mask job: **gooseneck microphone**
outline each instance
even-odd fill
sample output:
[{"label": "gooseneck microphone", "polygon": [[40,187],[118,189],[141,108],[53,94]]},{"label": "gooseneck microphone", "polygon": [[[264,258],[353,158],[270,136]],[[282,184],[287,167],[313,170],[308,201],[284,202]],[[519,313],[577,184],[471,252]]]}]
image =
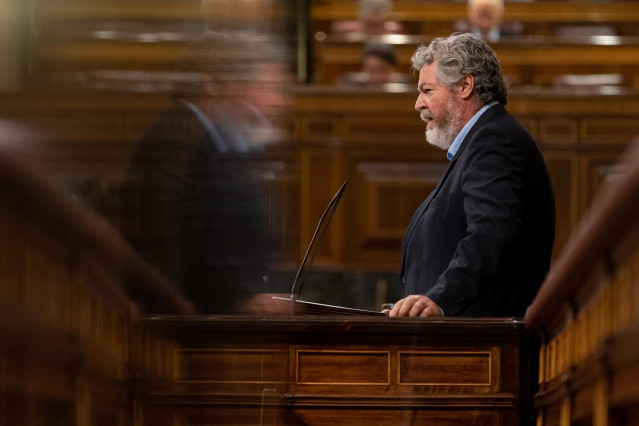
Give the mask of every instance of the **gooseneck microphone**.
[{"label": "gooseneck microphone", "polygon": [[[296,275],[292,286],[290,300],[294,301],[301,292],[303,284],[310,270],[317,252],[320,246],[335,211],[347,184],[349,181],[345,181],[328,205],[321,217],[299,268]],[[296,293],[296,288],[298,285],[298,281],[306,264],[310,252],[317,238],[319,233],[319,239],[316,245],[309,263],[299,284],[299,288]],[[322,230],[320,235],[320,229]]]}]

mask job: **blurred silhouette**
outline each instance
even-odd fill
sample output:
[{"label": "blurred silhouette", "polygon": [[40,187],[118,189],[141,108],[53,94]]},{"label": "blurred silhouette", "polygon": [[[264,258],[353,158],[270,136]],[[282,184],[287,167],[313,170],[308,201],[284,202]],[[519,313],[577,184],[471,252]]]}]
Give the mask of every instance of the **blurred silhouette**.
[{"label": "blurred silhouette", "polygon": [[284,50],[263,36],[247,33],[228,34],[207,32],[190,44],[179,67],[181,78],[176,84],[174,108],[162,114],[147,131],[134,153],[122,198],[122,217],[128,238],[147,260],[155,265],[191,299],[201,313],[252,312],[269,312],[270,296],[259,294],[267,291],[263,278],[266,272],[267,230],[267,214],[265,201],[252,173],[251,164],[252,154],[260,150],[274,133],[267,116],[285,104],[281,90],[287,75]]},{"label": "blurred silhouette", "polygon": [[333,23],[332,28],[333,34],[340,35],[356,34],[367,35],[376,35],[402,33],[404,28],[401,23],[391,20],[391,15],[393,8],[393,4],[392,0],[359,0],[359,19],[356,21],[341,21]]},{"label": "blurred silhouette", "polygon": [[455,32],[468,32],[472,33],[483,40],[490,42],[498,42],[502,36],[508,36],[521,35],[522,31],[522,23],[514,21],[503,21],[504,11],[504,4],[503,0],[468,0],[468,21],[455,23]]},{"label": "blurred silhouette", "polygon": [[364,86],[383,85],[391,83],[411,83],[410,79],[408,75],[396,72],[397,64],[397,57],[396,52],[393,46],[388,44],[369,43],[364,46],[362,56],[362,70],[359,72],[346,73],[339,78],[338,85],[355,85]]}]

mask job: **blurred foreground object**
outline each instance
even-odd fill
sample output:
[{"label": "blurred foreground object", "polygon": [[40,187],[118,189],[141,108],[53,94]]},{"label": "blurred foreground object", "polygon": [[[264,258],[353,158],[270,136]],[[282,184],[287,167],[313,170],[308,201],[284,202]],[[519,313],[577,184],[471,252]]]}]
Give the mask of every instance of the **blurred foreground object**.
[{"label": "blurred foreground object", "polygon": [[118,215],[124,222],[125,234],[134,246],[205,313],[254,310],[249,304],[253,295],[267,291],[263,278],[266,274],[267,232],[267,214],[265,202],[252,170],[252,156],[271,140],[275,131],[269,120],[286,102],[283,91],[289,75],[284,64],[286,55],[283,49],[266,37],[253,33],[231,33],[207,32],[191,43],[178,67],[184,75],[193,76],[176,84],[174,108],[162,114],[148,130],[133,155]]},{"label": "blurred foreground object", "polygon": [[[134,379],[154,378],[159,387],[175,373],[170,361],[175,355],[163,339],[140,331],[135,325],[141,313],[192,314],[194,309],[162,276],[142,259],[107,222],[64,190],[42,164],[34,161],[21,147],[39,143],[32,139],[33,132],[2,121],[0,125],[0,258],[0,425],[132,424],[131,402],[141,395],[129,387]],[[138,345],[143,341],[154,342],[154,347]]]}]

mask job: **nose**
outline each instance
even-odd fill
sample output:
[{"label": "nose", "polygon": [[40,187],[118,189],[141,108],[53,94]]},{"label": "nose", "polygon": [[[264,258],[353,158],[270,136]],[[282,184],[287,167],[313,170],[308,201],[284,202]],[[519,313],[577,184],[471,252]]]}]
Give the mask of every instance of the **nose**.
[{"label": "nose", "polygon": [[424,109],[427,108],[426,103],[424,97],[422,93],[420,93],[416,101],[415,108],[416,111],[419,112]]}]

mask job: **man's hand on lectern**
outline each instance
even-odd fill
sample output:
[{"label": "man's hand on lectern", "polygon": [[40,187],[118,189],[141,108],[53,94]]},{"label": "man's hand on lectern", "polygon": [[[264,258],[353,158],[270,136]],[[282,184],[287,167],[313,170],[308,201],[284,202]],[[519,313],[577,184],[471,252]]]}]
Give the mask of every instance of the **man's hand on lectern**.
[{"label": "man's hand on lectern", "polygon": [[389,317],[431,317],[442,316],[442,312],[438,305],[434,303],[431,299],[423,295],[410,295],[398,301],[389,313]]}]

